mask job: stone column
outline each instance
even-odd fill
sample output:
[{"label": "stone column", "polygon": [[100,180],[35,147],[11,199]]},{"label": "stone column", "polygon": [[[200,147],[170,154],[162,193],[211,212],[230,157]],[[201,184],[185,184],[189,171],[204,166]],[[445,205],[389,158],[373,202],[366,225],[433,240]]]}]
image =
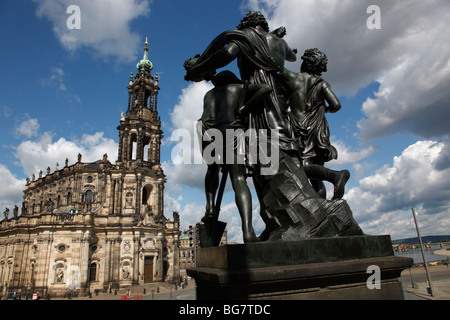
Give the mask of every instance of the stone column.
[{"label": "stone column", "polygon": [[163,193],[164,187],[164,183],[163,181],[159,181],[159,184],[157,184],[157,188],[158,204],[158,213],[162,213],[163,212],[164,200],[163,201],[164,197]]},{"label": "stone column", "polygon": [[125,162],[129,161],[130,160],[129,151],[130,148],[129,147],[130,142],[129,139],[129,132],[127,128],[124,133],[124,137],[122,142],[123,144],[123,157],[122,161]]},{"label": "stone column", "polygon": [[172,279],[177,283],[180,279],[180,247],[180,241],[177,234],[175,234],[173,239],[172,242],[173,250],[173,255],[171,263],[172,268],[173,272]]},{"label": "stone column", "polygon": [[137,187],[136,188],[136,204],[135,206],[136,214],[140,214],[141,202],[142,184],[142,179],[143,179],[140,173],[137,173],[136,178]]},{"label": "stone column", "polygon": [[122,175],[118,180],[119,184],[118,189],[118,207],[117,207],[120,214],[124,213],[123,212],[123,188],[124,176]]},{"label": "stone column", "polygon": [[156,152],[155,159],[155,163],[159,164],[160,162],[160,152],[161,138],[159,135],[156,139],[154,149],[155,147],[155,154]]},{"label": "stone column", "polygon": [[109,201],[109,215],[113,215],[114,213],[114,197],[115,181],[111,175],[109,176],[110,184]]},{"label": "stone column", "polygon": [[136,232],[134,237],[133,238],[133,280],[132,278],[133,284],[139,285],[139,267],[140,261],[139,256],[140,242],[140,232]]},{"label": "stone column", "polygon": [[[130,87],[129,88],[129,94],[128,105],[127,112],[131,110],[132,100],[132,91]],[[130,85],[132,81],[132,76],[130,76]]]},{"label": "stone column", "polygon": [[139,86],[138,97],[138,105],[139,107],[143,107],[144,94],[142,85]]},{"label": "stone column", "polygon": [[157,262],[156,266],[157,272],[156,281],[162,281],[164,280],[163,276],[163,272],[164,252],[164,237],[162,233],[158,233],[156,241],[156,245],[158,252]]},{"label": "stone column", "polygon": [[120,277],[119,278],[120,272],[120,249],[121,239],[122,238],[118,237],[114,239],[113,253],[112,262],[113,260],[112,271],[112,281],[118,285],[119,285]]},{"label": "stone column", "polygon": [[89,254],[90,231],[86,231],[85,233],[81,232],[78,237],[73,238],[72,241],[74,243],[79,243],[79,257],[80,279],[80,284],[81,290],[85,290],[85,293],[87,293],[89,289],[89,271],[90,267]]},{"label": "stone column", "polygon": [[[155,135],[152,135],[150,147],[149,145],[149,153],[151,153],[151,162],[154,163],[158,163],[157,159],[157,155],[156,151],[157,147],[157,139]],[[150,150],[151,148],[151,152]]]},{"label": "stone column", "polygon": [[141,129],[139,127],[137,135],[136,155],[136,160],[143,160],[143,145]]},{"label": "stone column", "polygon": [[124,137],[124,133],[121,129],[119,132],[119,139],[118,156],[118,162],[122,162],[123,158]]},{"label": "stone column", "polygon": [[119,213],[121,208],[120,206],[121,200],[121,182],[120,178],[117,178],[113,180],[115,180],[114,197],[114,214]]},{"label": "stone column", "polygon": [[106,255],[105,253],[104,270],[104,286],[109,284],[110,283],[110,279],[111,259],[111,239],[107,238],[105,240],[106,247],[105,250]]},{"label": "stone column", "polygon": [[104,173],[98,175],[98,186],[97,199],[97,203],[101,204],[104,200],[104,197],[107,197],[107,193],[105,188],[107,184],[107,175]]}]

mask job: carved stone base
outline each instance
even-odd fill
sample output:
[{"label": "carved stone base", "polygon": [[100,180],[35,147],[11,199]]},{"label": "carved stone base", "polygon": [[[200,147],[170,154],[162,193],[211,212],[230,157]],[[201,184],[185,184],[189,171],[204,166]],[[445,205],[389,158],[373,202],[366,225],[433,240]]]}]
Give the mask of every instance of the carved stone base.
[{"label": "carved stone base", "polygon": [[[403,299],[402,286],[398,279],[402,271],[412,265],[413,259],[394,257],[389,236],[358,236],[356,237],[326,238],[287,242],[231,245],[201,249],[197,250],[197,267],[187,270],[188,275],[194,278],[197,284],[197,300],[218,299],[281,299],[285,300],[296,299]],[[379,270],[380,289],[372,288],[366,284],[372,274],[368,266],[377,266]]]}]

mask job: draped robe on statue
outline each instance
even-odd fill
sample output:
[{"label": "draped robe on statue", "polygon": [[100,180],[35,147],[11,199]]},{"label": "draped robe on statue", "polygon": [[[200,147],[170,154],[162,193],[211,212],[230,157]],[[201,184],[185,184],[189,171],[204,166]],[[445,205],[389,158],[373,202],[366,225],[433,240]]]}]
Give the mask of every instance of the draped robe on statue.
[{"label": "draped robe on statue", "polygon": [[231,43],[236,44],[240,50],[240,54],[238,58],[238,65],[243,82],[248,81],[252,84],[268,84],[273,90],[269,99],[265,101],[264,105],[252,111],[249,120],[249,127],[257,130],[262,129],[266,129],[268,134],[270,134],[269,130],[277,130],[271,132],[278,135],[280,150],[287,151],[297,152],[299,147],[293,138],[292,135],[283,96],[286,89],[280,84],[284,83],[283,76],[284,68],[275,62],[270,53],[269,47],[265,36],[255,28],[246,28],[242,30],[232,30],[226,31],[214,39],[195,64],[200,63],[211,57],[218,50]]}]

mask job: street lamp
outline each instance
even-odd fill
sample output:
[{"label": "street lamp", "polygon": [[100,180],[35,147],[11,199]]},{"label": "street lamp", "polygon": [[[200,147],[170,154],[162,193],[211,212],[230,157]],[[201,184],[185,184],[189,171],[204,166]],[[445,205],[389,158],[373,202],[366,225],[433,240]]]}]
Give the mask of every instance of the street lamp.
[{"label": "street lamp", "polygon": [[417,233],[418,235],[421,251],[423,259],[426,272],[429,285],[429,294],[430,292],[431,296],[435,296],[434,295],[432,287],[431,278],[428,269],[427,261],[424,253],[422,240],[420,234],[419,227],[417,221],[416,214],[414,208],[412,208],[412,211],[415,224]]}]

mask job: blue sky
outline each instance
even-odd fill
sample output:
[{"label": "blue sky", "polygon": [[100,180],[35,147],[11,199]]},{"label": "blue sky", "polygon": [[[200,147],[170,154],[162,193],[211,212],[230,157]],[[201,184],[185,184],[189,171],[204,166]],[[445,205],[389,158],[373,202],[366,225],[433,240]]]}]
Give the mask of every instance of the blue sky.
[{"label": "blue sky", "polygon": [[[326,53],[329,59],[328,72],[323,75],[341,99],[342,110],[335,114],[327,114],[333,143],[338,148],[339,158],[327,164],[330,168],[350,170],[352,174],[345,196],[363,230],[370,234],[390,234],[394,239],[415,236],[411,207],[417,210],[423,234],[450,234],[450,149],[448,141],[450,108],[450,39],[442,35],[450,26],[450,3],[445,0],[420,1],[416,0],[383,1],[353,0],[346,1],[268,0],[195,1],[163,0],[93,1],[85,0],[1,0],[0,5],[0,36],[2,47],[0,54],[0,181],[0,208],[20,206],[26,177],[64,161],[67,156],[72,164],[80,151],[84,161],[96,161],[106,152],[113,163],[116,159],[120,114],[127,109],[129,72],[136,72],[136,63],[142,58],[145,36],[149,42],[149,57],[160,77],[158,103],[165,138],[161,150],[167,181],[165,192],[165,216],[171,218],[173,209],[179,211],[183,229],[196,223],[204,213],[203,183],[204,165],[174,164],[176,142],[170,140],[173,130],[181,128],[191,130],[201,113],[203,95],[212,86],[205,82],[195,84],[184,81],[183,61],[202,51],[216,35],[237,25],[248,10],[259,10],[264,13],[272,30],[280,26],[287,27],[286,41],[301,54],[305,49],[317,47]],[[228,223],[230,241],[241,241],[240,222],[230,186],[224,198],[221,218]],[[68,5],[78,5],[81,11],[81,29],[69,30],[66,25]],[[366,22],[371,15],[366,12],[369,5],[378,5],[381,11],[380,29],[370,30]],[[258,216],[258,200],[254,198],[254,227],[260,233],[264,227]],[[285,66],[292,71],[299,71],[299,59]],[[237,71],[234,63],[230,68]]]}]

